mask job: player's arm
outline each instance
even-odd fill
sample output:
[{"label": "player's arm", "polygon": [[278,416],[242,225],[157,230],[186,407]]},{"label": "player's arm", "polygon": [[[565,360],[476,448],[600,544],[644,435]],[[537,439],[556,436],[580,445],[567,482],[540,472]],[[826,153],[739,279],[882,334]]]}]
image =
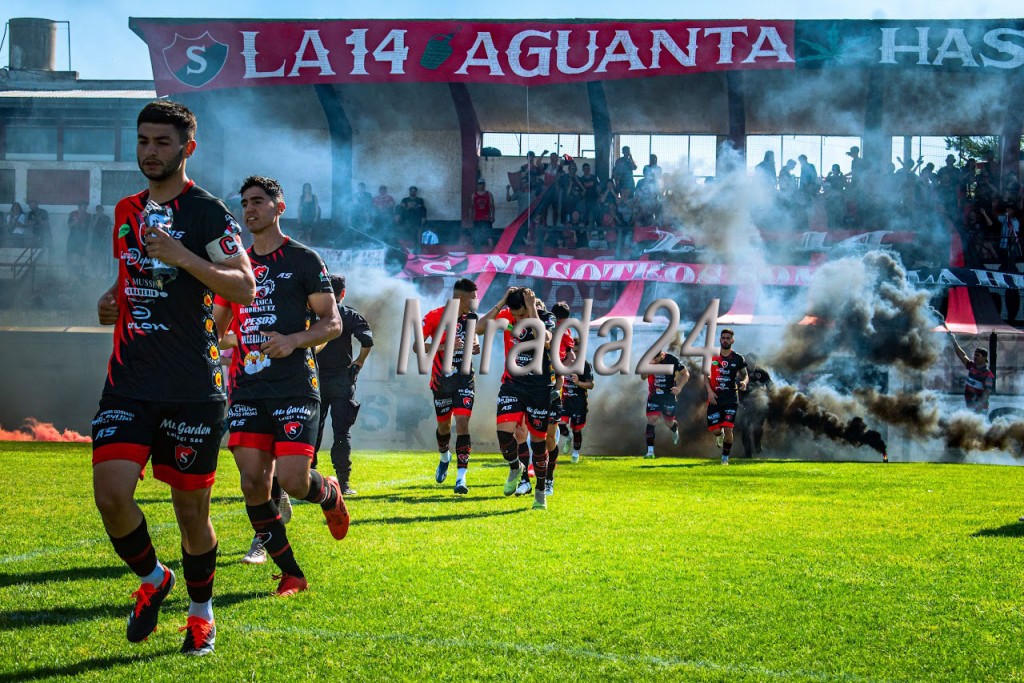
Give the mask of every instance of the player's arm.
[{"label": "player's arm", "polygon": [[586,390],[592,390],[594,387],[594,383],[593,379],[587,380],[582,379],[579,375],[573,373],[570,378],[575,385],[580,388]]},{"label": "player's arm", "polygon": [[272,331],[259,331],[270,340],[261,345],[261,350],[271,358],[285,358],[298,348],[313,348],[320,344],[325,343],[339,336],[342,329],[341,320],[333,294],[325,292],[316,292],[308,295],[307,302],[309,307],[319,319],[306,330],[286,335]]},{"label": "player's arm", "polygon": [[100,296],[97,306],[98,322],[102,325],[115,325],[119,316],[119,308],[117,300],[117,283],[116,283]]},{"label": "player's arm", "polygon": [[211,256],[215,261],[208,260],[190,250],[182,243],[157,226],[148,226],[146,234],[146,254],[167,264],[177,266],[188,272],[214,292],[229,301],[246,305],[254,300],[256,285],[250,262],[235,235],[224,235],[214,240],[221,246],[215,247],[216,253]]},{"label": "player's arm", "polygon": [[495,306],[482,316],[479,318],[478,329],[480,329],[479,323],[483,323],[495,319],[498,313],[505,307],[508,295],[512,288],[509,288]]},{"label": "player's arm", "polygon": [[680,368],[674,375],[674,384],[671,390],[672,395],[678,395],[683,387],[689,381],[689,370],[684,366],[680,366]]},{"label": "player's arm", "polygon": [[749,377],[747,368],[743,366],[737,374],[737,384],[738,388],[742,391],[746,391],[749,381]]},{"label": "player's arm", "polygon": [[365,320],[361,319],[357,323],[357,329],[353,331],[353,335],[360,344],[360,352],[356,359],[353,361],[353,365],[358,366],[361,370],[366,359],[373,349],[374,344],[371,330]]},{"label": "player's arm", "polygon": [[713,404],[717,404],[717,395],[713,387],[711,382],[711,378],[709,374],[704,374],[706,388],[708,392],[709,403]]}]

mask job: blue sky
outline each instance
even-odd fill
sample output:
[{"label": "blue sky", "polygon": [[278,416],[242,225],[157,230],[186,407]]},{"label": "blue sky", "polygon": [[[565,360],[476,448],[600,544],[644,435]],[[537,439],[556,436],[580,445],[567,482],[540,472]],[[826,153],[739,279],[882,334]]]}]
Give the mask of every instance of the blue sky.
[{"label": "blue sky", "polygon": [[[727,3],[665,2],[632,3],[608,0],[572,1],[528,0],[500,3],[468,2],[457,0],[442,3],[417,0],[378,0],[372,3],[331,0],[306,0],[300,4],[257,0],[220,2],[181,0],[166,4],[130,2],[126,0],[4,0],[0,5],[0,19],[5,23],[14,17],[37,17],[70,22],[71,53],[69,65],[85,79],[148,79],[152,77],[146,45],[128,28],[128,17],[292,18],[375,19],[398,18],[563,19],[567,18],[660,19],[722,19],[745,18],[807,19],[835,18],[858,19],[974,19],[1019,17],[1024,15],[1024,4],[1017,0],[992,0],[977,2],[942,0],[916,0],[852,2],[846,0],[790,1],[771,2],[742,0]],[[67,32],[62,25],[58,34],[58,70],[68,69]],[[8,47],[6,42],[0,52],[0,68],[8,64]]]}]

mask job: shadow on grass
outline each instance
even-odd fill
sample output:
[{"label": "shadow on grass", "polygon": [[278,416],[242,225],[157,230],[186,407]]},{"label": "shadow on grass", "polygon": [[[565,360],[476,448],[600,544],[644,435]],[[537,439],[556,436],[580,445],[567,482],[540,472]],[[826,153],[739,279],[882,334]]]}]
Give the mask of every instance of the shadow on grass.
[{"label": "shadow on grass", "polygon": [[25,584],[58,583],[82,580],[119,578],[131,573],[127,566],[122,565],[74,568],[68,567],[58,570],[51,570],[35,572],[0,573],[0,587],[4,587]]},{"label": "shadow on grass", "polygon": [[[244,504],[244,498],[240,495],[236,496],[213,496],[211,499],[211,504],[222,503],[240,503]],[[166,498],[140,498],[136,499],[136,503],[140,504],[171,504],[171,499],[169,494]]]},{"label": "shadow on grass", "polygon": [[441,515],[437,516],[401,517],[391,517],[379,519],[363,520],[353,520],[350,525],[378,525],[401,524],[428,523],[457,521],[469,519],[504,516],[519,514],[530,510],[524,507],[511,510]]},{"label": "shadow on grass", "polygon": [[[14,610],[0,612],[0,631],[15,631],[29,627],[48,626],[53,625],[60,626],[99,619],[125,619],[131,607],[130,598],[126,595],[125,601],[117,604],[107,604],[90,607],[66,607]],[[270,593],[253,592],[240,592],[214,595],[215,607],[225,607],[255,599],[261,599]],[[181,609],[178,615],[163,615],[165,620],[184,622],[186,609]]]},{"label": "shadow on grass", "polygon": [[177,649],[173,648],[160,651],[147,650],[133,655],[125,655],[98,657],[61,666],[54,666],[18,671],[7,674],[0,674],[0,683],[46,679],[55,677],[74,676],[90,672],[104,671],[119,666],[132,664],[138,661],[151,661],[156,658],[177,653]]},{"label": "shadow on grass", "polygon": [[983,529],[976,532],[971,535],[973,537],[993,537],[1016,538],[1024,538],[1024,523],[1018,522],[1014,522],[997,528]]}]

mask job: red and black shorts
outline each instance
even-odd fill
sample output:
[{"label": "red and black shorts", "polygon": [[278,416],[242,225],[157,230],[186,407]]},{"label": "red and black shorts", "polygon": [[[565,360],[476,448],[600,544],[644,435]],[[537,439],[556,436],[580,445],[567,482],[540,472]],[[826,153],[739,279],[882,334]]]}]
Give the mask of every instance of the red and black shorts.
[{"label": "red and black shorts", "polygon": [[448,377],[441,377],[432,383],[433,400],[437,422],[445,422],[449,420],[452,414],[469,416],[472,412],[475,396],[475,377],[471,375],[464,375],[456,373]]},{"label": "red and black shorts", "polygon": [[277,456],[304,456],[313,458],[319,425],[320,401],[307,397],[296,397],[288,399],[253,399],[233,401],[228,411],[229,448],[240,447],[255,448]]},{"label": "red and black shorts", "polygon": [[707,425],[709,431],[716,431],[723,428],[733,428],[735,424],[738,403],[732,402],[724,402],[720,400],[715,404],[708,403],[707,410]]},{"label": "red and black shorts", "polygon": [[183,402],[157,402],[114,396],[103,396],[92,424],[93,465],[110,460],[128,460],[144,467],[151,457],[154,477],[179,490],[199,490],[211,487],[214,483],[220,444],[224,429],[225,402],[221,401]]},{"label": "red and black shorts", "polygon": [[558,412],[553,410],[552,406],[557,396],[552,387],[544,385],[536,387],[523,386],[509,383],[501,383],[497,399],[497,423],[525,423],[532,438],[546,438],[548,426],[555,423],[558,417]]},{"label": "red and black shorts", "polygon": [[586,424],[588,412],[588,405],[585,400],[567,399],[562,401],[561,416],[561,422],[572,425],[573,429],[582,429]]},{"label": "red and black shorts", "polygon": [[676,395],[670,393],[668,394],[649,394],[646,409],[646,416],[651,417],[661,414],[666,419],[675,419],[677,410],[677,399]]}]

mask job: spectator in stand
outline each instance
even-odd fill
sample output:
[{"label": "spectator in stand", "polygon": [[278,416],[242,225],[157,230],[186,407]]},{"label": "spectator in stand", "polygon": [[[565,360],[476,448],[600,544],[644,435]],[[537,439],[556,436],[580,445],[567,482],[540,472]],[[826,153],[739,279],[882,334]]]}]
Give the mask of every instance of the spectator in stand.
[{"label": "spectator in stand", "polygon": [[583,219],[581,211],[577,208],[572,211],[566,225],[574,234],[574,240],[575,248],[588,248],[588,227]]},{"label": "spectator in stand", "polygon": [[485,245],[493,250],[496,241],[493,229],[495,214],[495,203],[493,195],[486,188],[486,181],[478,178],[475,191],[472,197],[473,219],[472,242],[478,252]]},{"label": "spectator in stand", "polygon": [[857,146],[852,146],[846,155],[851,157],[850,186],[855,186],[859,181],[863,179],[863,175],[865,171],[865,160],[859,156],[861,149]]},{"label": "spectator in stand", "polygon": [[365,183],[358,183],[356,192],[353,194],[350,213],[350,226],[362,231],[371,227],[373,215],[373,196],[367,191]]},{"label": "spectator in stand", "polygon": [[542,193],[544,187],[543,182],[543,176],[544,170],[542,158],[538,158],[532,150],[527,153],[527,162],[520,167],[520,174],[526,181],[531,193],[536,197]]},{"label": "spectator in stand", "polygon": [[756,165],[754,171],[754,177],[764,188],[773,193],[776,188],[776,180],[777,176],[774,152],[769,150],[765,152],[763,160]]},{"label": "spectator in stand", "polygon": [[387,230],[392,226],[396,202],[393,196],[388,193],[386,184],[378,187],[378,195],[374,196],[372,201],[374,216],[374,227],[378,230]]},{"label": "spectator in stand", "polygon": [[778,177],[778,182],[779,198],[782,204],[788,208],[793,206],[796,202],[797,182],[797,178],[793,176],[793,171],[796,167],[796,162],[790,158],[780,171]]},{"label": "spectator in stand", "polygon": [[11,246],[25,246],[28,241],[29,228],[26,215],[23,211],[21,204],[17,202],[12,203],[10,211],[4,217],[4,235],[5,243]]},{"label": "spectator in stand", "polygon": [[645,167],[644,176],[637,185],[635,193],[637,210],[636,225],[652,226],[657,225],[660,212],[660,189],[651,167]]},{"label": "spectator in stand", "polygon": [[583,189],[582,205],[583,205],[582,215],[584,222],[588,227],[599,223],[598,198],[600,190],[600,182],[596,175],[591,173],[591,167],[589,163],[584,163],[582,167],[582,175],[580,178],[580,183]]},{"label": "spectator in stand", "polygon": [[530,190],[528,178],[524,175],[519,178],[519,187],[514,192],[511,184],[506,184],[506,202],[516,202],[517,206],[517,216],[521,215],[528,210],[533,198],[532,192]]},{"label": "spectator in stand", "polygon": [[439,244],[439,238],[436,232],[435,232],[428,227],[424,227],[419,239],[421,246],[426,247],[437,245]]},{"label": "spectator in stand", "polygon": [[648,171],[649,171],[660,192],[663,170],[658,164],[658,157],[654,154],[650,154],[649,159],[649,164],[645,165],[642,170],[642,175],[646,178],[648,175]]},{"label": "spectator in stand", "polygon": [[809,161],[806,155],[802,154],[798,156],[800,167],[799,189],[803,199],[803,203],[810,204],[811,200],[821,191],[821,185],[819,176],[815,166]]},{"label": "spectator in stand", "polygon": [[948,154],[945,159],[945,165],[935,173],[935,181],[937,193],[942,205],[950,219],[957,223],[956,208],[957,204],[956,199],[961,170],[956,166],[956,157],[952,154]]},{"label": "spectator in stand", "polygon": [[622,147],[622,156],[615,161],[612,171],[612,176],[620,193],[628,189],[632,192],[635,188],[635,182],[633,174],[637,168],[637,166],[632,157],[630,148],[627,146]]},{"label": "spectator in stand", "polygon": [[[541,214],[543,225],[557,225],[562,221],[559,213],[557,187],[559,176],[563,173],[561,160],[556,153],[551,152],[548,163],[543,165],[543,186],[541,202],[536,210]],[[551,214],[550,223],[548,218]]]},{"label": "spectator in stand", "polygon": [[604,188],[599,195],[599,211],[600,219],[597,223],[604,227],[614,228],[617,224],[617,210],[618,194],[614,180],[607,180]]},{"label": "spectator in stand", "polygon": [[[77,210],[70,214],[67,221],[68,233],[66,245],[66,256],[68,264],[73,267],[80,268],[85,262],[87,246],[89,242],[89,237],[92,218],[88,211],[88,201],[79,201]],[[34,236],[38,243],[39,234],[35,232]]]},{"label": "spectator in stand", "polygon": [[1019,237],[1020,225],[1015,208],[1011,205],[1006,205],[998,217],[1001,228],[1000,233],[1000,247],[999,251],[1003,270],[1016,273],[1015,264],[1021,260],[1021,246]]},{"label": "spectator in stand", "polygon": [[824,182],[824,189],[829,228],[835,228],[842,227],[846,213],[846,191],[848,184],[846,176],[842,172],[839,164],[833,164]]},{"label": "spectator in stand", "polygon": [[960,174],[957,191],[958,209],[962,211],[973,202],[977,170],[977,163],[975,159],[968,158]]},{"label": "spectator in stand", "polygon": [[993,179],[992,168],[987,164],[977,164],[977,172],[974,191],[974,197],[973,201],[974,205],[980,209],[984,209],[991,215],[995,213],[994,201],[998,196],[998,192],[996,184]]},{"label": "spectator in stand", "polygon": [[321,220],[321,210],[319,205],[317,196],[312,193],[311,183],[304,183],[302,189],[302,194],[299,201],[297,240],[308,244],[312,242],[316,224]]},{"label": "spectator in stand", "polygon": [[418,196],[418,187],[410,186],[408,196],[403,199],[396,209],[395,220],[399,227],[399,237],[414,244],[418,242],[418,239],[426,224],[426,210],[424,200]]},{"label": "spectator in stand", "polygon": [[566,171],[557,177],[559,209],[559,217],[562,224],[567,224],[573,212],[581,207],[584,190],[580,178],[577,174],[577,165],[573,162],[568,162]]},{"label": "spectator in stand", "polygon": [[93,271],[99,275],[104,275],[107,271],[112,240],[112,219],[105,211],[104,205],[96,205],[90,227],[88,252]]},{"label": "spectator in stand", "polygon": [[30,233],[35,244],[42,247],[50,247],[52,243],[51,227],[48,212],[44,209],[40,208],[38,204],[35,200],[28,201],[29,211],[26,218]]}]

